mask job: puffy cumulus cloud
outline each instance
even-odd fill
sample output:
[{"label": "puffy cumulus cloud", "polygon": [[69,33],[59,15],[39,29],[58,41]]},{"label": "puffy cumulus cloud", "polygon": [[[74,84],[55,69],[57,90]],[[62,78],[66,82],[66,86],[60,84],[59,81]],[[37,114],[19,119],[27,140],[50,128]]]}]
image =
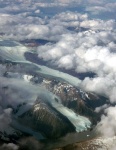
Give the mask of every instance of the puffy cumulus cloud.
[{"label": "puffy cumulus cloud", "polygon": [[82,1],[80,0],[70,0],[72,1],[68,0],[54,0],[54,4],[55,3],[58,5],[63,6],[67,6],[71,5],[69,6],[76,4],[77,5],[81,4]]},{"label": "puffy cumulus cloud", "polygon": [[86,7],[86,11],[88,11],[92,13],[93,14],[107,13],[115,13],[116,11],[115,6],[116,8],[116,3],[114,2],[104,2],[102,1],[101,3],[97,3],[97,5],[93,5],[89,6]]},{"label": "puffy cumulus cloud", "polygon": [[109,105],[107,104],[105,104],[100,107],[95,108],[95,112],[99,113],[100,112],[109,107]]},{"label": "puffy cumulus cloud", "polygon": [[[0,34],[2,37],[3,38],[9,38],[13,40],[17,40],[32,39],[44,39],[55,40],[59,39],[62,34],[63,33],[67,33],[68,31],[65,26],[76,26],[78,22],[77,23],[72,21],[73,20],[69,21],[72,22],[68,25],[68,21],[66,24],[66,21],[62,22],[56,15],[56,17],[48,18],[47,16],[43,17],[43,18],[38,15],[38,9],[33,9],[33,11],[31,12],[23,12],[16,14],[9,14],[8,12],[6,13],[0,13]],[[74,16],[74,14],[71,15]]]},{"label": "puffy cumulus cloud", "polygon": [[12,143],[7,143],[9,144],[3,144],[0,148],[0,150],[5,150],[3,149],[8,150],[18,150],[20,148],[18,146]]},{"label": "puffy cumulus cloud", "polygon": [[105,110],[105,115],[102,115],[101,120],[98,124],[97,127],[98,131],[100,131],[101,132],[103,136],[111,137],[116,135],[116,117],[115,119],[116,113],[116,106],[114,107],[110,107]]},{"label": "puffy cumulus cloud", "polygon": [[101,4],[99,5],[103,4],[104,0],[98,1],[100,0],[88,0],[86,1],[90,4]]},{"label": "puffy cumulus cloud", "polygon": [[10,142],[9,138],[8,138],[6,139],[7,135],[16,135],[16,130],[11,126],[13,126],[14,116],[14,111],[18,108],[20,104],[25,104],[25,106],[27,107],[23,108],[23,112],[27,111],[33,104],[37,99],[38,95],[41,100],[46,101],[51,105],[53,105],[52,102],[56,96],[52,93],[48,92],[46,89],[41,86],[32,85],[32,84],[27,82],[23,79],[19,79],[11,78],[0,77],[0,133],[1,131],[0,135],[3,140],[6,140],[8,139]]},{"label": "puffy cumulus cloud", "polygon": [[[96,73],[96,77],[94,78],[86,78],[81,82],[80,86],[84,89],[88,91],[97,92],[95,93],[103,95],[109,98],[112,103],[116,102],[115,93],[116,83],[115,85],[116,77],[116,66],[115,68],[116,60],[116,36],[115,38],[116,30],[116,24],[115,20],[108,20],[104,21],[100,19],[98,19],[90,20],[86,14],[81,15],[81,14],[69,12],[65,12],[67,13],[62,13],[57,15],[52,18],[52,23],[54,22],[54,24],[60,20],[59,24],[65,27],[65,28],[68,27],[67,23],[71,24],[72,26],[72,22],[77,22],[76,27],[74,32],[64,33],[61,35],[59,40],[55,44],[51,44],[51,43],[41,46],[38,47],[38,57],[39,57],[46,61],[51,61],[51,64],[55,65],[60,68],[71,69],[75,70],[77,73],[88,72],[92,72]],[[54,21],[53,21],[55,18],[56,22]]]},{"label": "puffy cumulus cloud", "polygon": [[13,39],[21,40],[26,39],[41,38],[45,36],[50,33],[49,27],[45,26],[45,25],[44,21],[41,18],[37,17],[39,18],[35,17],[32,17],[26,14],[13,15],[9,14],[0,14],[0,32],[3,36],[5,38],[9,38],[15,40]]},{"label": "puffy cumulus cloud", "polygon": [[78,28],[80,24],[80,22],[85,21],[88,19],[88,15],[86,14],[81,14],[76,12],[75,14],[75,12],[67,11],[68,12],[63,12],[59,14],[55,14],[57,15],[53,16],[53,19],[50,20],[51,24],[56,25],[57,25],[57,24],[66,28],[69,27],[74,27],[78,29]]},{"label": "puffy cumulus cloud", "polygon": [[2,76],[6,71],[6,67],[0,64],[0,76]]},{"label": "puffy cumulus cloud", "polygon": [[[103,11],[109,12],[111,11],[115,11],[115,6],[112,5],[115,4],[115,0],[114,2],[113,0],[109,2],[108,0],[100,0],[102,1],[96,0],[97,1],[93,0],[70,0],[72,1],[68,0],[48,0],[50,1],[46,0],[24,0],[26,1],[19,0],[15,1],[17,0],[4,0],[6,1],[0,0],[1,4],[1,6],[6,7],[4,8],[10,12],[17,12],[31,10],[39,8],[37,7],[41,8],[41,7],[45,8],[48,7],[46,8],[52,7],[50,8],[57,7],[68,7],[66,8],[75,7],[81,7],[86,8],[87,11],[94,13],[96,12],[99,13]],[[10,7],[11,6],[13,7]],[[109,6],[111,7],[108,7]]]},{"label": "puffy cumulus cloud", "polygon": [[32,137],[28,137],[30,138],[24,138],[19,141],[19,150],[24,150],[25,149],[30,150],[34,149],[35,150],[40,150],[44,149],[44,145],[43,144]]},{"label": "puffy cumulus cloud", "polygon": [[111,147],[111,150],[115,150],[116,148],[116,143],[115,145]]},{"label": "puffy cumulus cloud", "polygon": [[78,4],[82,1],[78,0],[71,0],[73,1],[65,0],[48,0],[50,1],[46,0],[24,0],[26,1],[18,0],[4,0],[6,1],[0,0],[1,6],[5,7],[4,8],[4,10],[6,10],[11,13],[12,12],[17,12],[15,13],[19,12],[17,13],[22,12],[33,11],[33,9],[42,8],[57,7],[61,6],[66,7],[70,5],[72,5],[76,3],[77,4]]},{"label": "puffy cumulus cloud", "polygon": [[91,14],[96,14],[96,15],[102,12],[107,12],[107,8],[100,6],[96,6],[92,7],[88,7],[87,6],[86,11],[93,13]]},{"label": "puffy cumulus cloud", "polygon": [[[20,81],[19,80],[19,84],[17,81],[17,85],[19,85],[19,86],[17,89],[14,83],[13,85],[13,81],[15,84],[16,80],[14,81],[15,80],[10,81],[7,79],[3,77],[0,77],[0,130],[1,132],[6,134],[7,135],[14,134],[14,130],[11,126],[12,120],[12,111],[14,107],[15,107],[21,102],[25,100],[28,94],[25,95],[24,93],[20,92],[18,92],[19,88],[20,90],[21,88],[20,86],[22,85]],[[15,150],[15,148],[13,149],[11,146],[13,145],[4,145],[0,148],[3,149],[9,149],[7,148],[11,149]],[[10,89],[9,87],[10,83],[11,85],[12,84]],[[13,87],[15,90],[15,92],[14,92]],[[17,93],[15,93],[16,92],[17,90]],[[4,135],[3,138],[4,140]]]},{"label": "puffy cumulus cloud", "polygon": [[[71,66],[78,72],[84,72],[89,71],[100,72],[100,68],[101,66],[104,70],[106,72],[112,68],[115,72],[115,66],[113,65],[115,62],[115,57],[116,57],[114,53],[111,53],[111,51],[115,51],[115,45],[116,47],[115,40],[115,32],[114,23],[112,20],[112,26],[109,22],[109,26],[107,23],[107,28],[105,28],[105,21],[104,23],[98,20],[94,21],[90,20],[93,23],[91,28],[89,22],[88,24],[86,23],[90,21],[83,21],[81,22],[85,22],[86,26],[83,27],[83,25],[79,26],[78,30],[83,30],[83,28],[88,28],[90,29],[85,29],[88,31],[82,31],[77,33],[69,34],[64,34],[62,35],[60,40],[55,44],[46,44],[48,45],[38,47],[38,51],[39,57],[43,58],[45,60],[50,60],[54,61],[57,65],[61,67],[61,62],[63,62],[63,68],[65,63],[66,62],[62,61],[63,59],[67,61],[72,59],[73,61]],[[97,22],[97,26],[96,28],[96,23],[93,22]],[[114,32],[111,30],[114,29]],[[106,63],[106,59],[107,57],[107,61]],[[89,23],[89,27],[88,26]]]},{"label": "puffy cumulus cloud", "polygon": [[[32,85],[32,84],[27,82],[23,77],[21,79],[20,76],[18,73],[19,77],[15,78],[15,76],[13,76],[10,78],[0,77],[0,105],[3,110],[3,111],[8,108],[16,109],[19,104],[24,103],[25,103],[30,106],[31,105],[35,102],[38,97],[44,101],[45,101],[51,104],[51,101],[54,101],[54,98],[57,97],[57,96],[50,92],[41,85]],[[2,111],[1,112],[2,114]]]},{"label": "puffy cumulus cloud", "polygon": [[[18,80],[13,79],[15,80],[10,79],[12,80],[2,77],[0,79],[0,96],[1,94],[0,99],[0,106],[5,109],[9,106],[12,107],[16,107],[20,102],[24,102],[24,101],[29,93],[27,94],[25,90],[25,94],[21,92],[24,92],[19,90],[21,90],[21,86],[25,83],[20,82],[22,81],[17,79]],[[24,87],[23,91],[25,89]]]},{"label": "puffy cumulus cloud", "polygon": [[13,0],[9,1],[8,0],[6,1],[1,1],[1,7],[3,4],[3,6],[0,11],[0,35],[1,33],[2,37],[7,38],[18,40],[37,38],[43,38],[49,34],[50,33],[50,29],[49,28],[46,24],[46,19],[45,19],[39,16],[41,16],[41,12],[40,10],[33,1],[24,1],[26,2],[21,1],[17,1]]},{"label": "puffy cumulus cloud", "polygon": [[116,101],[115,92],[114,92],[116,89],[116,80],[108,77],[109,76],[104,76],[106,77],[98,77],[91,79],[93,78],[86,78],[82,81],[81,86],[82,88],[88,91],[95,92],[98,94],[103,95],[109,98],[110,100],[110,102],[115,103]]},{"label": "puffy cumulus cloud", "polygon": [[15,143],[11,143],[5,144],[7,143],[2,144],[2,146],[0,146],[0,150],[27,150],[25,149],[29,150],[33,150],[31,149],[37,150],[44,149],[44,145],[32,137],[28,137],[30,138],[21,138],[19,141],[18,145],[14,144]]},{"label": "puffy cumulus cloud", "polygon": [[73,67],[73,60],[71,55],[67,55],[63,57],[59,60],[58,65],[58,67],[63,67],[67,69],[72,69]]},{"label": "puffy cumulus cloud", "polygon": [[[110,19],[111,17],[111,15],[114,15],[116,11],[115,6],[116,8],[115,4],[116,6],[116,1],[115,0],[111,0],[110,2],[107,0],[100,0],[102,1],[96,0],[97,1],[93,0],[87,0],[86,8],[85,8],[87,12],[88,12],[94,15],[99,15],[100,14],[99,18],[100,16],[105,16],[105,12],[107,14],[107,18],[110,13]],[[112,16],[114,19],[115,17],[116,16]]]},{"label": "puffy cumulus cloud", "polygon": [[88,28],[95,30],[108,30],[106,31],[110,30],[113,30],[115,28],[116,24],[115,20],[109,20],[104,22],[103,20],[97,19],[95,20],[85,20],[82,22],[80,24],[81,27]]},{"label": "puffy cumulus cloud", "polygon": [[0,13],[0,35],[1,33],[2,37],[7,38],[18,40],[29,39],[38,39],[43,38],[41,39],[55,40],[55,41],[59,40],[61,35],[64,34],[68,33],[71,31],[67,28],[69,27],[73,27],[78,29],[81,20],[82,21],[87,20],[88,17],[87,14],[82,14],[71,12],[63,12],[54,16],[49,18],[49,17],[46,16],[42,17],[40,12],[40,15],[38,15],[38,11],[40,10],[34,8],[34,9],[20,12],[15,14],[10,13],[6,11],[6,13]]},{"label": "puffy cumulus cloud", "polygon": [[[39,0],[40,1],[34,0],[24,0],[26,1],[18,0],[19,1],[13,0],[9,1],[9,0],[4,1],[0,0],[2,6],[0,10],[0,35],[1,35],[5,38],[9,38],[14,40],[33,39],[38,39],[40,38],[54,40],[58,40],[62,34],[68,33],[67,27],[74,27],[78,29],[79,26],[86,28],[92,28],[92,27],[97,29],[101,27],[98,25],[104,26],[104,29],[112,27],[112,25],[113,21],[108,21],[104,23],[102,20],[100,24],[97,22],[99,21],[91,20],[86,19],[88,18],[87,14],[83,15],[77,14],[79,13],[70,12],[66,13],[66,12],[58,14],[54,16],[54,12],[53,15],[49,18],[46,16],[49,15],[49,10],[47,15],[46,12],[41,9],[41,7],[52,7],[56,6],[56,7],[60,6],[67,5],[71,7],[75,6],[77,7],[81,5],[82,5],[84,9],[86,7],[88,6],[93,8],[94,7],[99,7],[95,5],[98,5],[98,3],[100,8],[104,4],[101,0],[99,4],[97,0],[95,4],[94,2],[96,1],[90,0],[86,1],[74,0],[71,1],[67,0],[50,0],[49,2],[46,0],[43,1]],[[108,8],[114,7],[115,3],[111,2],[109,4],[106,0],[106,4]],[[87,12],[90,11],[89,9]],[[87,8],[90,9],[92,8]],[[65,9],[61,10],[62,11]]]},{"label": "puffy cumulus cloud", "polygon": [[9,134],[13,132],[13,130],[10,126],[10,125],[12,121],[12,116],[11,118],[12,114],[11,116],[12,112],[12,109],[11,108],[3,109],[1,106],[0,108],[0,123],[1,121],[0,126],[0,131],[4,133],[4,132]]},{"label": "puffy cumulus cloud", "polygon": [[[107,0],[81,0],[71,0],[73,1],[65,0],[23,0],[0,0],[1,7],[0,12],[0,36],[3,38],[9,38],[14,40],[35,39],[45,39],[55,41],[55,43],[52,42],[42,46],[39,46],[37,50],[39,58],[43,58],[43,60],[48,61],[60,68],[72,69],[79,73],[93,72],[97,75],[93,78],[86,78],[80,83],[80,87],[87,91],[91,91],[96,93],[102,95],[106,96],[112,103],[116,103],[116,66],[115,68],[116,60],[116,26],[115,15],[112,15],[114,19],[106,20],[99,19],[105,17],[98,16],[101,18],[95,19],[90,19],[87,13],[96,15],[97,14],[104,14],[104,12],[110,16],[111,19],[111,14],[115,14],[116,10],[115,8],[116,4],[114,0],[109,1]],[[0,122],[5,123],[7,127],[11,120],[11,109],[7,109],[7,106],[12,104],[12,107],[16,106],[18,102],[23,101],[28,98],[30,100],[34,99],[37,95],[36,90],[33,86],[26,85],[26,84],[17,80],[8,80],[4,78],[0,78],[0,103],[1,107],[0,114]],[[104,106],[95,110],[98,112],[106,108],[105,113],[107,114],[102,116],[101,121],[98,125],[101,132],[103,128],[102,133],[108,135],[113,136],[116,131],[115,120],[114,122],[115,107]],[[63,8],[73,8],[73,6],[79,8],[83,8],[83,14],[80,14],[82,10],[77,9],[80,13],[63,10],[58,7],[63,5]],[[0,66],[0,77],[5,73],[5,68],[2,66]],[[54,14],[55,8],[57,12],[58,8],[59,9],[60,14]],[[2,119],[8,118],[8,122]],[[12,88],[10,90],[8,87],[9,84]],[[53,15],[50,14],[53,9]],[[15,90],[19,92],[14,93]],[[6,93],[4,97],[4,92]]]}]

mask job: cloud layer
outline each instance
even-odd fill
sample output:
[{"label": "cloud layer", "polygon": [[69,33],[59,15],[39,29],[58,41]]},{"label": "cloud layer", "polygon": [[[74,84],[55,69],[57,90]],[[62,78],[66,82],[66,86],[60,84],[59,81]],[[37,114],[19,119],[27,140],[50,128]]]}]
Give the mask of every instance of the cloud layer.
[{"label": "cloud layer", "polygon": [[[94,92],[98,94],[106,96],[110,101],[112,103],[116,103],[116,66],[115,68],[116,60],[116,19],[115,15],[116,11],[116,4],[115,0],[110,0],[110,2],[107,0],[81,0],[48,0],[33,0],[4,0],[0,0],[0,34],[1,38],[6,39],[10,39],[20,41],[27,39],[45,39],[51,41],[47,44],[37,48],[38,57],[43,59],[44,61],[48,61],[55,66],[68,70],[73,70],[78,73],[94,72],[97,75],[93,78],[87,77],[81,82],[80,87],[85,90]],[[105,115],[102,116],[101,121],[98,125],[98,127],[103,134],[114,136],[116,127],[113,115],[115,112],[115,107],[110,107],[105,110]],[[1,122],[5,122],[6,126],[10,123],[10,117],[11,110],[5,108],[1,108],[0,118]],[[15,100],[18,95],[20,99],[20,93],[17,95],[10,95],[10,91],[8,91],[9,96],[13,101],[14,106],[15,104]],[[0,76],[6,71],[4,67],[0,65]],[[7,123],[4,119],[5,117],[9,119]],[[4,79],[0,79],[0,82],[3,83]],[[6,102],[9,104],[9,101]],[[108,129],[106,133],[107,127]]]},{"label": "cloud layer", "polygon": [[102,122],[98,123],[98,129],[104,136],[111,137],[116,135],[116,116],[115,118],[116,114],[116,106],[114,107],[110,107],[106,109],[105,110],[105,115],[102,115],[101,121]]}]

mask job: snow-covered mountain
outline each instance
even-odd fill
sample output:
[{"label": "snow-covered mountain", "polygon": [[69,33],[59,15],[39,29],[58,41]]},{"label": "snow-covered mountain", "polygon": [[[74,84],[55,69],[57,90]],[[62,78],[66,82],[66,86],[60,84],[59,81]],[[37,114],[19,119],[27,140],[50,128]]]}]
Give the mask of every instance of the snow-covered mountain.
[{"label": "snow-covered mountain", "polygon": [[[97,95],[94,93],[86,92],[79,88],[79,85],[81,81],[77,78],[65,73],[38,64],[30,61],[25,58],[25,53],[28,51],[33,58],[32,51],[26,47],[16,42],[8,40],[4,40],[0,39],[0,71],[1,69],[0,78],[0,90],[1,98],[0,103],[2,111],[1,116],[6,115],[9,120],[6,125],[6,122],[3,122],[4,127],[4,131],[0,129],[0,135],[3,140],[15,141],[25,136],[32,136],[39,140],[46,139],[52,139],[61,137],[69,133],[78,133],[90,130],[99,120],[101,114],[95,113],[95,108],[103,105],[109,102],[107,100],[104,96]],[[6,113],[4,110],[11,109],[11,111]]]}]

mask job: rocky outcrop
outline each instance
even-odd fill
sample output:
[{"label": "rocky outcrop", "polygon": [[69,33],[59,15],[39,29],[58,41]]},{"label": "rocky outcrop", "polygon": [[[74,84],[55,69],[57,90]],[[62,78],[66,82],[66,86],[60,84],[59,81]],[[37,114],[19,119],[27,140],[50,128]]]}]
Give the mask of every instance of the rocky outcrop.
[{"label": "rocky outcrop", "polygon": [[36,101],[36,102],[31,109],[26,112],[20,116],[18,118],[18,122],[21,123],[21,124],[31,128],[32,129],[37,132],[38,131],[42,133],[45,137],[50,138],[57,138],[62,136],[66,134],[67,133],[76,131],[75,130],[75,128],[66,117],[61,114],[53,108],[50,106],[45,104],[44,102],[40,101]]},{"label": "rocky outcrop", "polygon": [[106,138],[104,138],[100,137],[102,138],[98,138],[90,140],[84,142],[71,144],[66,146],[62,148],[54,149],[57,150],[114,150],[116,147],[116,143],[115,145],[116,141],[116,137]]},{"label": "rocky outcrop", "polygon": [[100,112],[99,114],[95,112],[95,108],[99,107],[105,104],[107,104],[109,103],[107,99],[105,97],[97,95],[94,93],[86,92],[69,84],[65,82],[60,82],[55,80],[47,79],[44,78],[41,84],[51,92],[58,96],[61,100],[63,105],[71,109],[77,113],[83,116],[85,116],[91,120],[93,124],[96,124],[100,119]]}]

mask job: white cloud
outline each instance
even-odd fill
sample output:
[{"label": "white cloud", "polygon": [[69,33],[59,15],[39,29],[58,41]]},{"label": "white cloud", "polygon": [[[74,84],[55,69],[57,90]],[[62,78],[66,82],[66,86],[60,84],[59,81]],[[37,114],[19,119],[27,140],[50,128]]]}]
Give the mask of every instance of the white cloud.
[{"label": "white cloud", "polygon": [[11,108],[3,109],[1,106],[0,108],[0,123],[1,121],[0,126],[0,131],[4,133],[5,132],[10,134],[12,131],[12,127],[11,129],[10,125],[12,121],[12,116],[11,118],[12,110]]},{"label": "white cloud", "polygon": [[116,102],[115,91],[114,93],[116,85],[115,80],[113,80],[113,79],[106,76],[107,77],[97,77],[92,79],[88,78],[85,78],[83,82],[82,80],[81,86],[82,88],[88,91],[95,92],[98,94],[103,95],[109,98],[112,103]]},{"label": "white cloud", "polygon": [[[93,71],[98,72],[99,67],[103,66],[104,72],[106,67],[106,66],[110,68],[111,67],[115,70],[114,64],[116,55],[109,52],[115,50],[115,40],[115,35],[111,30],[111,28],[114,28],[114,32],[115,32],[115,28],[111,24],[107,25],[107,29],[103,26],[103,22],[101,25],[101,22],[96,20],[97,24],[99,24],[99,26],[97,28],[93,27],[97,25],[93,24],[92,28],[91,26],[92,29],[84,32],[80,32],[75,34],[63,34],[61,37],[61,38],[56,44],[52,45],[47,45],[38,47],[39,58],[40,57],[41,57],[45,60],[54,60],[57,65],[59,61],[61,67],[61,57],[66,57],[69,55],[72,55],[69,57],[68,58],[71,60],[72,58],[73,62],[72,68],[75,68],[79,73],[78,66],[83,66],[85,67],[85,71]],[[102,31],[101,26],[102,25],[103,30],[106,29],[106,31]],[[107,58],[107,63],[106,60],[106,56]],[[91,31],[94,30],[96,31]],[[72,57],[71,59],[69,58]],[[95,64],[94,62],[95,60]],[[111,62],[112,60],[112,64]],[[76,63],[76,67],[75,65]]]},{"label": "white cloud", "polygon": [[110,107],[105,110],[106,115],[102,115],[101,120],[98,124],[97,127],[99,132],[100,131],[101,132],[103,136],[105,136],[110,137],[115,136],[116,132],[116,116],[115,118],[116,114],[116,107]]},{"label": "white cloud", "polygon": [[99,107],[95,108],[95,112],[99,113],[100,112],[109,107],[109,105],[105,104]]},{"label": "white cloud", "polygon": [[[52,19],[52,23],[56,21],[58,23],[57,19],[58,20],[60,20],[59,24],[62,23],[62,26],[67,27],[67,21],[69,24],[73,21],[78,21],[78,25],[76,29],[78,31],[75,33],[62,33],[59,40],[54,44],[47,44],[43,46],[39,46],[38,49],[38,57],[42,58],[46,61],[50,61],[55,65],[56,65],[61,68],[69,69],[73,69],[77,72],[92,72],[96,73],[96,77],[92,79],[91,78],[87,78],[83,80],[80,86],[87,91],[91,91],[105,96],[109,98],[111,102],[116,102],[115,94],[115,90],[116,84],[115,85],[116,77],[116,66],[115,68],[116,60],[116,48],[115,50],[116,44],[116,39],[115,35],[116,29],[116,25],[115,20],[110,20],[104,21],[99,19],[95,19],[93,20],[89,19],[87,15],[83,15],[76,13],[66,12],[68,13],[62,13],[58,15],[57,15]],[[84,27],[86,30],[85,32],[83,29]],[[81,18],[82,15],[82,20]]]},{"label": "white cloud", "polygon": [[9,144],[3,144],[0,148],[2,150],[6,149],[7,150],[18,150],[20,148],[18,146],[12,143],[7,143]]},{"label": "white cloud", "polygon": [[[115,68],[116,60],[116,25],[115,16],[110,14],[115,14],[116,10],[116,5],[115,1],[111,0],[110,2],[107,0],[86,0],[71,0],[73,1],[65,0],[43,0],[45,1],[39,0],[0,0],[1,5],[0,14],[0,34],[2,38],[10,39],[14,40],[35,39],[45,39],[52,40],[56,42],[55,44],[50,43],[43,46],[38,46],[38,57],[42,58],[46,61],[50,61],[58,67],[68,69],[72,69],[79,73],[84,72],[92,72],[96,73],[95,78],[86,78],[81,82],[80,86],[87,91],[91,91],[105,96],[110,99],[112,103],[116,102],[116,66]],[[113,114],[115,114],[115,108],[111,107],[106,109],[106,116],[102,116],[102,118],[100,126],[100,130],[104,129],[102,134],[114,135],[115,127]],[[54,8],[54,10],[60,6],[64,8],[79,7],[84,9],[82,13],[78,9],[79,13],[67,11],[56,14],[49,17],[41,8],[45,8],[46,10],[49,8]],[[18,98],[20,101],[20,95],[12,94],[11,95],[12,91],[8,91],[8,95],[12,100],[13,104],[15,103],[15,99]],[[104,17],[104,13],[108,14],[111,17],[115,19],[105,20],[99,19]],[[92,19],[87,15],[88,11],[91,17],[91,14],[95,15],[101,14],[100,18]],[[9,114],[3,109],[0,116],[3,120],[3,116]],[[2,66],[0,66],[0,76],[5,72],[5,68]],[[6,80],[0,79],[0,83],[6,82]],[[99,108],[97,111],[101,110],[103,108]],[[7,105],[11,102],[7,101]],[[28,94],[23,97],[24,99]],[[6,125],[8,124],[6,121]],[[108,128],[108,130],[105,129]]]},{"label": "white cloud", "polygon": [[107,2],[103,2],[101,3],[95,3],[98,5],[89,6],[85,7],[87,8],[85,9],[93,14],[107,13],[107,12],[111,13],[115,13],[116,11],[115,7],[116,9],[116,3],[115,2],[111,3]]},{"label": "white cloud", "polygon": [[70,55],[65,55],[67,56],[63,56],[58,62],[58,67],[63,67],[67,69],[72,69],[73,67],[73,59],[71,58],[74,58]]}]

